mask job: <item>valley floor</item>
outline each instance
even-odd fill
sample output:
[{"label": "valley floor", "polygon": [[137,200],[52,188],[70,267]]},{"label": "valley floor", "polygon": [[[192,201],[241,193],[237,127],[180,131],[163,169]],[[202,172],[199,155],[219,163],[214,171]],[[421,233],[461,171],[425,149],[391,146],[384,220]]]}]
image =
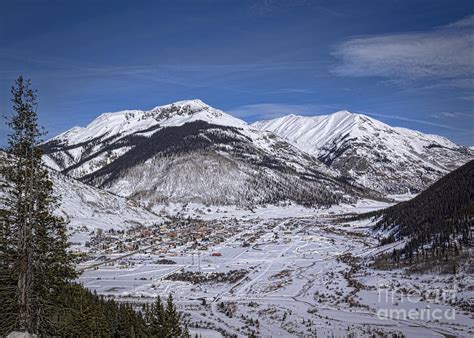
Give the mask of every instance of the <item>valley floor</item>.
[{"label": "valley floor", "polygon": [[[237,231],[220,243],[201,250],[191,249],[189,245],[177,246],[163,252],[157,252],[154,247],[137,250],[130,255],[122,253],[96,253],[96,259],[83,262],[79,268],[85,270],[79,279],[87,288],[122,301],[138,303],[151,302],[158,295],[165,297],[171,292],[180,309],[190,321],[190,331],[206,337],[218,337],[222,335],[248,336],[253,333],[263,337],[275,336],[288,337],[316,336],[327,337],[366,336],[396,333],[411,337],[474,336],[474,316],[472,308],[474,278],[471,274],[461,272],[456,275],[409,274],[401,270],[384,271],[371,269],[367,264],[372,254],[380,250],[375,239],[368,235],[368,222],[338,223],[330,209],[316,216],[308,211],[297,217],[270,211],[263,217],[254,211],[246,218],[239,215]],[[225,227],[228,221],[222,218],[219,224]],[[444,292],[442,297],[432,295],[440,290]]]}]

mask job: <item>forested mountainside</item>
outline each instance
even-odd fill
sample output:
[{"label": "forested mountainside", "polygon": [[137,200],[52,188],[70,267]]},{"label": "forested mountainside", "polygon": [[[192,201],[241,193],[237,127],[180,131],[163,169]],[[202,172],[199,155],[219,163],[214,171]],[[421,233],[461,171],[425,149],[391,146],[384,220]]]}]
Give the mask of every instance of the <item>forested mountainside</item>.
[{"label": "forested mountainside", "polygon": [[460,146],[441,136],[431,135],[408,129],[390,126],[366,115],[353,113],[346,111],[342,111],[324,116],[304,116],[290,115],[266,121],[257,122],[252,125],[262,130],[272,131],[302,150],[316,157],[333,169],[339,170],[341,174],[362,185],[386,194],[419,193],[444,175],[474,158],[474,152],[469,148]]},{"label": "forested mountainside", "polygon": [[414,198],[408,201],[400,203],[386,209],[369,214],[378,218],[374,229],[391,233],[388,241],[398,239],[408,239],[403,249],[394,251],[393,255],[396,259],[403,257],[410,259],[416,256],[430,255],[443,257],[457,253],[461,250],[473,247],[474,213],[474,160],[464,165],[445,176]]},{"label": "forested mountainside", "polygon": [[180,102],[156,108],[150,111],[128,111],[102,115],[85,128],[75,128],[54,138],[43,145],[46,163],[52,167],[85,182],[123,196],[132,198],[151,208],[159,203],[172,202],[247,205],[273,203],[290,200],[305,205],[330,205],[344,200],[348,201],[364,195],[377,196],[365,189],[347,183],[339,175],[315,158],[270,132],[261,131],[223,112],[209,106],[198,100]]}]

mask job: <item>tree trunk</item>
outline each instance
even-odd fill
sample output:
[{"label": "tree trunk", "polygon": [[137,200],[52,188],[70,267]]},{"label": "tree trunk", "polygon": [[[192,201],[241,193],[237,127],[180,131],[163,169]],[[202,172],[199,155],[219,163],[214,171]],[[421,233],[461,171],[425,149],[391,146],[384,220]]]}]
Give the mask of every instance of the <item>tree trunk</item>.
[{"label": "tree trunk", "polygon": [[21,255],[21,262],[18,279],[18,291],[19,295],[18,299],[19,311],[18,318],[20,331],[32,333],[32,301],[31,297],[32,293],[32,261],[31,232],[31,228],[28,221],[23,224],[22,235],[20,239]]}]

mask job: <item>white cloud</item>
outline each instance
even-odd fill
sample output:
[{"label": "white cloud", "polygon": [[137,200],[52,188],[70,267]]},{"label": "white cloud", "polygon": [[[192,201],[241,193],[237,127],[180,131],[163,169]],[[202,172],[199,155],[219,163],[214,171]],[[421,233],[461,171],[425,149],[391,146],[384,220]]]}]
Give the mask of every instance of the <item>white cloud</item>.
[{"label": "white cloud", "polygon": [[440,79],[445,86],[469,88],[473,87],[474,67],[474,16],[470,16],[457,22],[425,32],[414,32],[390,35],[384,35],[354,38],[340,44],[334,54],[340,61],[334,70],[337,75],[358,77],[367,76],[375,76],[387,78],[396,81],[410,81]]}]

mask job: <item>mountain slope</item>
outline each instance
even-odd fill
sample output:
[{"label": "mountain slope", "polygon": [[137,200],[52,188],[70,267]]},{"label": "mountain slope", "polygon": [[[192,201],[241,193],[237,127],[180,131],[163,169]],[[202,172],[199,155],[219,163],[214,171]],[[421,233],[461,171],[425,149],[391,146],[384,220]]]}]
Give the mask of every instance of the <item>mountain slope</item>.
[{"label": "mountain slope", "polygon": [[473,247],[474,215],[474,160],[464,165],[445,176],[414,198],[408,201],[400,203],[386,209],[371,214],[377,216],[376,230],[390,231],[394,239],[400,239],[409,238],[408,242],[402,252],[411,258],[415,253],[427,250],[432,251],[437,250],[438,255],[443,254],[449,248]]},{"label": "mountain slope", "polygon": [[[74,233],[72,241],[84,241],[88,238],[88,233],[96,229],[125,229],[133,226],[140,225],[146,226],[163,222],[163,218],[139,206],[134,202],[99,189],[89,186],[69,177],[55,171],[51,170],[50,177],[53,183],[54,193],[60,197],[60,207],[54,212],[58,215],[70,220],[68,227]],[[0,164],[7,163],[7,154],[0,150]]]},{"label": "mountain slope", "polygon": [[50,140],[43,145],[46,163],[53,168],[83,181],[123,196],[130,197],[151,207],[159,203],[174,202],[193,202],[213,204],[233,204],[240,205],[272,203],[288,200],[303,204],[328,205],[339,201],[349,195],[356,196],[364,193],[363,189],[353,187],[336,178],[337,173],[316,159],[269,132],[261,131],[221,111],[208,106],[199,100],[178,102],[146,111],[128,111],[104,114],[84,128],[74,128]]},{"label": "mountain slope", "polygon": [[389,194],[408,193],[418,193],[445,174],[453,170],[473,158],[474,153],[467,148],[463,148],[440,136],[426,134],[408,129],[392,127],[379,121],[364,115],[351,113],[347,111],[341,111],[330,115],[309,117],[290,115],[266,121],[257,122],[252,125],[262,130],[272,131],[302,150],[316,157],[324,163],[360,184],[378,191]]}]

